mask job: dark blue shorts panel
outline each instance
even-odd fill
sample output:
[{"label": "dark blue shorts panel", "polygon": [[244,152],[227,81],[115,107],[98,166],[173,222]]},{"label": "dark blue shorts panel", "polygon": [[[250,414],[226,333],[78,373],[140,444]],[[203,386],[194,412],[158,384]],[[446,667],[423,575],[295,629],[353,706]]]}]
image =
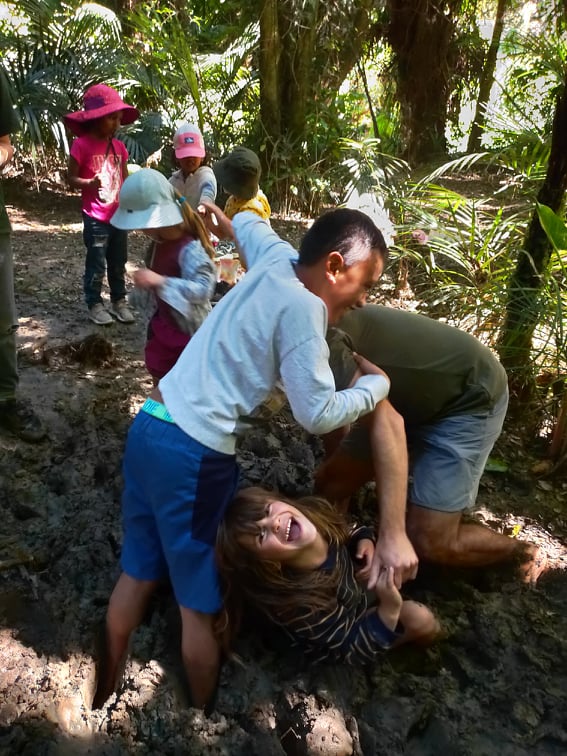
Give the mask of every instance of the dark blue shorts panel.
[{"label": "dark blue shorts panel", "polygon": [[213,451],[191,438],[175,425],[140,412],[131,426],[124,456],[124,491],[122,503],[124,534],[122,565],[124,572],[139,580],[157,580],[169,575],[179,605],[207,613],[216,612],[221,605],[214,551],[217,527],[236,489],[238,481],[238,467],[234,456]]}]

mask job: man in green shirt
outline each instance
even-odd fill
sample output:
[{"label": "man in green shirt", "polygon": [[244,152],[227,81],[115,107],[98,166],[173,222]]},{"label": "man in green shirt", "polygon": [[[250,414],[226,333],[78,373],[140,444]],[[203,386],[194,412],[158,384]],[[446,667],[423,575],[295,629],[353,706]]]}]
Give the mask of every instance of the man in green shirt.
[{"label": "man in green shirt", "polygon": [[[0,428],[10,431],[25,441],[40,441],[45,435],[45,430],[36,415],[24,404],[16,399],[16,392],[18,381],[15,332],[17,327],[17,318],[14,294],[12,250],[10,237],[11,229],[0,184]],[[0,172],[11,161],[14,152],[9,135],[19,129],[19,124],[11,101],[7,82],[0,69]]]},{"label": "man in green shirt", "polygon": [[[408,442],[410,483],[406,521],[407,534],[419,557],[436,563],[465,567],[484,566],[517,559],[526,580],[535,582],[543,568],[544,556],[535,545],[515,540],[475,523],[463,522],[462,513],[474,506],[482,473],[490,452],[501,431],[508,403],[507,377],[504,369],[490,350],[469,334],[447,325],[413,313],[371,304],[349,312],[327,336],[331,354],[330,363],[338,390],[347,387],[358,375],[353,352],[360,354],[384,370],[392,382],[388,400],[403,419]],[[380,472],[376,468],[373,450],[381,440],[376,438],[371,416],[325,441],[329,456],[316,473],[316,485],[319,492],[335,501],[343,501],[369,480],[376,479],[378,496],[391,495],[380,490]],[[385,567],[397,557],[391,554],[383,561]],[[398,425],[392,432],[404,432]]]}]

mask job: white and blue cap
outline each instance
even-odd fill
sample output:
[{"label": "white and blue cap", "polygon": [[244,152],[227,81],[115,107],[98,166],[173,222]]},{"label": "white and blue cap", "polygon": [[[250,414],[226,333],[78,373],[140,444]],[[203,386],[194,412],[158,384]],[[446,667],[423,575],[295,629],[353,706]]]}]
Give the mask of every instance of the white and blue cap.
[{"label": "white and blue cap", "polygon": [[177,225],[183,222],[183,217],[175,190],[164,175],[155,169],[144,168],[127,177],[120,191],[119,198],[119,206],[109,222],[118,229],[127,230],[160,228]]}]

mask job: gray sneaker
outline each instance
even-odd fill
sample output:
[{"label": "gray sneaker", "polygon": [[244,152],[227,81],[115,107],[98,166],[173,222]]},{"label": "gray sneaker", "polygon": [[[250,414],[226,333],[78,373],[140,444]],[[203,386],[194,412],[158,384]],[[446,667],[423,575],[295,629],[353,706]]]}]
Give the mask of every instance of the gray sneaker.
[{"label": "gray sneaker", "polygon": [[133,323],[135,320],[134,316],[127,303],[125,299],[122,299],[112,303],[108,311],[117,318],[120,322],[125,323]]},{"label": "gray sneaker", "polygon": [[95,324],[100,325],[107,325],[113,322],[113,320],[110,314],[104,307],[101,303],[97,303],[91,307],[88,311],[88,316]]}]

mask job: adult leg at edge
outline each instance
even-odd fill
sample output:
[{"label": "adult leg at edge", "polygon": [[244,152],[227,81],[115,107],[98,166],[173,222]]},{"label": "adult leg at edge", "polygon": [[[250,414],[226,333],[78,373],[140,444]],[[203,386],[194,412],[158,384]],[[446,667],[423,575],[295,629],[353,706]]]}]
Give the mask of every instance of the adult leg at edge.
[{"label": "adult leg at edge", "polygon": [[407,529],[408,535],[419,557],[435,563],[460,567],[474,567],[487,566],[512,560],[518,558],[520,562],[530,559],[534,546],[513,539],[495,532],[481,524],[462,523],[462,512],[444,512],[426,508],[410,503],[407,514]]},{"label": "adult leg at edge", "polygon": [[16,342],[17,319],[14,292],[12,252],[10,234],[0,235],[0,401],[11,399],[15,398],[18,381]]},{"label": "adult leg at edge", "polygon": [[140,581],[122,572],[110,597],[106,618],[105,638],[101,651],[99,662],[97,685],[92,708],[100,708],[117,687],[120,671],[127,657],[129,640],[132,633],[142,621],[150,599],[157,586],[157,581]]},{"label": "adult leg at edge", "polygon": [[184,607],[180,606],[180,610],[182,622],[182,656],[193,705],[199,708],[206,708],[213,700],[217,685],[220,665],[221,651],[213,632],[214,615],[206,614]]}]

